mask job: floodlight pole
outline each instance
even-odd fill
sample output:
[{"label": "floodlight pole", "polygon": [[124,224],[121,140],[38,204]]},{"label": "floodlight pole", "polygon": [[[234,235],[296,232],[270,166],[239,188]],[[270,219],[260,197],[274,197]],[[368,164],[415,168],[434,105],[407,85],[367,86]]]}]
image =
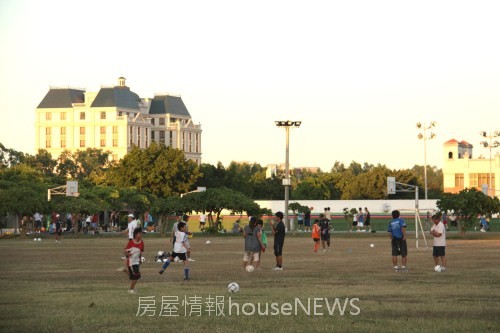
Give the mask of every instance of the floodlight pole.
[{"label": "floodlight pole", "polygon": [[425,200],[429,199],[428,198],[427,174],[427,163],[426,154],[427,156],[426,147],[426,141],[434,138],[436,134],[432,133],[428,136],[427,135],[426,130],[433,128],[436,124],[436,122],[432,121],[427,127],[424,121],[423,125],[423,127],[421,123],[417,123],[417,128],[423,130],[423,134],[419,133],[418,137],[419,139],[423,139],[424,143],[424,184]]},{"label": "floodlight pole", "polygon": [[[490,139],[489,140],[489,142],[485,141],[480,142],[480,146],[481,145],[486,148],[489,148],[489,179],[488,196],[490,192],[490,190],[492,187],[492,149],[500,146],[500,142],[496,141],[492,143],[492,139],[495,138],[500,137],[500,131],[491,132],[488,136],[486,131],[481,131],[480,134],[482,137]],[[495,191],[491,190],[492,194],[492,197],[495,196]]]},{"label": "floodlight pole", "polygon": [[302,121],[292,121],[286,120],[288,121],[275,121],[276,127],[284,127],[286,132],[286,139],[285,174],[285,178],[283,179],[283,183],[285,190],[285,201],[284,218],[284,222],[286,226],[288,222],[288,217],[289,194],[291,182],[289,168],[289,135],[291,127],[300,127]]}]

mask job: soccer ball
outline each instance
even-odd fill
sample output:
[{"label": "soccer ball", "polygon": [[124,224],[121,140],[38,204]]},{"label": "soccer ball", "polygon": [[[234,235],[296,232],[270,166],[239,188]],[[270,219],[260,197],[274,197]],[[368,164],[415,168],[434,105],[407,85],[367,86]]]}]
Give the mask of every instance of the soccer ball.
[{"label": "soccer ball", "polygon": [[39,239],[35,238],[32,240],[36,241]]},{"label": "soccer ball", "polygon": [[210,239],[209,241],[208,239],[206,242],[207,245],[210,245],[211,243]]},{"label": "soccer ball", "polygon": [[247,265],[245,268],[246,271],[249,272],[253,272],[255,270],[254,266],[250,265]]},{"label": "soccer ball", "polygon": [[370,247],[373,248],[376,246],[372,243],[371,245],[370,243]]},{"label": "soccer ball", "polygon": [[164,251],[158,251],[158,257],[162,257],[164,255]]},{"label": "soccer ball", "polygon": [[382,205],[382,210],[387,213],[388,212],[390,211],[390,205],[387,203],[386,203]]},{"label": "soccer ball", "polygon": [[440,265],[436,265],[434,268],[435,272],[441,272],[442,269]]},{"label": "soccer ball", "polygon": [[41,238],[38,238],[37,241],[41,241]]},{"label": "soccer ball", "polygon": [[141,262],[142,264],[145,260],[145,257],[141,257]]},{"label": "soccer ball", "polygon": [[239,286],[236,282],[233,282],[229,283],[228,287],[228,291],[231,293],[235,293],[239,291],[240,287]]}]

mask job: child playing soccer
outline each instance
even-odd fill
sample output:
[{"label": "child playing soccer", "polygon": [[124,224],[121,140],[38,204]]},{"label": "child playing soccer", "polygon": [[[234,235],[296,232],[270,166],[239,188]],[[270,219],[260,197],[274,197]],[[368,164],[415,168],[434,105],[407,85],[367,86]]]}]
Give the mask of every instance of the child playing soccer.
[{"label": "child playing soccer", "polygon": [[437,215],[432,216],[433,225],[430,231],[430,235],[434,236],[433,249],[433,254],[435,266],[439,265],[439,258],[441,258],[441,267],[442,267],[440,271],[443,272],[446,270],[446,259],[445,255],[446,237],[446,229],[443,223],[442,223]]},{"label": "child playing soccer", "polygon": [[[408,271],[406,266],[407,262],[407,253],[406,230],[407,225],[404,220],[400,217],[400,213],[397,209],[392,212],[392,219],[388,226],[387,232],[390,233],[391,240],[392,254],[392,262],[394,266],[394,269],[396,272],[401,271],[406,272]],[[402,258],[402,265],[401,270],[398,266],[397,262],[397,258],[400,254]]]},{"label": "child playing soccer", "polygon": [[130,289],[127,291],[132,294],[136,293],[134,288],[138,280],[142,277],[139,270],[139,266],[141,263],[141,257],[144,250],[144,243],[142,240],[142,228],[135,228],[133,234],[133,239],[128,242],[125,248],[125,255],[127,259],[127,263],[129,275],[131,282]]},{"label": "child playing soccer", "polygon": [[186,222],[179,222],[177,226],[178,230],[175,233],[175,240],[173,252],[170,255],[170,256],[164,263],[161,270],[160,269],[159,274],[163,274],[165,270],[174,259],[176,257],[183,261],[184,265],[184,280],[189,280],[189,262],[188,257],[190,250],[186,244],[188,236],[186,232]]},{"label": "child playing soccer", "polygon": [[319,220],[315,218],[312,230],[312,236],[314,243],[314,252],[317,252],[319,248],[320,244],[320,233]]},{"label": "child playing soccer", "polygon": [[263,229],[263,220],[259,219],[257,222],[257,227],[259,228],[259,232],[258,237],[260,237],[261,243],[262,245],[261,250],[259,253],[259,261],[255,262],[255,269],[257,270],[261,270],[260,266],[261,258],[262,253],[264,253],[267,246],[267,236],[264,230]]}]

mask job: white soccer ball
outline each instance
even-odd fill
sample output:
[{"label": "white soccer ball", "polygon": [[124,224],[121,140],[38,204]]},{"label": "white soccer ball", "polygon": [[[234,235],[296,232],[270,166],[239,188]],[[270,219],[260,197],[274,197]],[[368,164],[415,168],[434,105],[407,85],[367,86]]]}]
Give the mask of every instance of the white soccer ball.
[{"label": "white soccer ball", "polygon": [[253,272],[255,270],[254,266],[250,265],[247,265],[245,268],[246,271],[249,272]]},{"label": "white soccer ball", "polygon": [[164,255],[164,251],[158,251],[158,256],[160,257]]},{"label": "white soccer ball", "polygon": [[37,241],[41,241],[41,238],[38,238]]},{"label": "white soccer ball", "polygon": [[[162,262],[162,260],[161,259],[157,259],[156,262]],[[165,260],[166,260],[166,259],[165,258]]]},{"label": "white soccer ball", "polygon": [[211,243],[210,239],[209,241],[208,239],[206,242],[207,245],[210,245]]},{"label": "white soccer ball", "polygon": [[145,257],[141,257],[141,263],[145,262],[146,258]]},{"label": "white soccer ball", "polygon": [[373,248],[376,246],[372,243],[371,245],[370,243],[370,247]]},{"label": "white soccer ball", "polygon": [[32,240],[36,241],[39,239],[35,238]]},{"label": "white soccer ball", "polygon": [[389,204],[387,203],[386,203],[382,205],[382,210],[387,213],[388,212],[389,212],[391,208]]},{"label": "white soccer ball", "polygon": [[174,260],[174,262],[178,262],[181,260],[177,257],[175,257]]},{"label": "white soccer ball", "polygon": [[441,268],[442,269],[440,265],[436,265],[434,268],[435,272],[441,272]]},{"label": "white soccer ball", "polygon": [[229,283],[228,287],[228,291],[231,293],[235,293],[239,291],[240,287],[239,286],[236,282],[233,282]]}]

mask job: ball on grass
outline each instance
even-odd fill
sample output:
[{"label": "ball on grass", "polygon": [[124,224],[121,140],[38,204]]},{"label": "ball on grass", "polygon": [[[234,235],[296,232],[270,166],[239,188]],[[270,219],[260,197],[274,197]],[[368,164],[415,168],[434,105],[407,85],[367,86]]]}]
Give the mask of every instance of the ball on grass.
[{"label": "ball on grass", "polygon": [[253,272],[255,270],[254,266],[250,265],[247,265],[245,268],[246,271],[249,272]]},{"label": "ball on grass", "polygon": [[206,242],[206,245],[210,245],[211,243],[210,239],[209,241],[208,239]]},{"label": "ball on grass", "polygon": [[239,286],[236,282],[231,282],[230,284],[229,282],[228,288],[227,286],[229,292],[231,293],[235,293],[239,291],[240,287]]},{"label": "ball on grass", "polygon": [[370,247],[373,248],[376,246],[372,243],[371,245],[370,243]]}]

